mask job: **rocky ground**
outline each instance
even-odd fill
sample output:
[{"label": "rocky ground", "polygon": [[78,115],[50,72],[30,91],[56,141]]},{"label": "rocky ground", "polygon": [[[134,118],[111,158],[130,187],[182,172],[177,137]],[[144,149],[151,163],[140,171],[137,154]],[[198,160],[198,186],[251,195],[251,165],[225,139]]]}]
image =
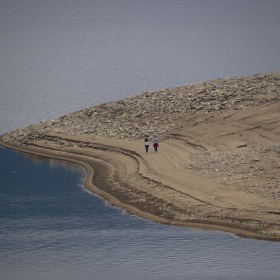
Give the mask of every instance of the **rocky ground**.
[{"label": "rocky ground", "polygon": [[245,146],[243,149],[234,151],[223,150],[210,153],[208,152],[199,153],[191,155],[189,159],[183,162],[183,167],[193,174],[197,174],[204,177],[211,178],[215,178],[220,182],[226,185],[235,185],[251,193],[257,193],[262,197],[270,197],[276,199],[280,199],[280,143],[271,143],[269,142],[265,145],[254,145],[250,147]]},{"label": "rocky ground", "polygon": [[[256,107],[273,101],[279,97],[280,72],[272,73],[226,79],[218,79],[212,81],[166,89],[145,93],[132,97],[117,101],[106,103],[95,107],[91,107],[47,121],[42,121],[40,124],[44,131],[54,131],[63,133],[82,134],[90,134],[97,138],[127,138],[136,139],[155,134],[160,135],[162,139],[169,138],[170,133],[179,131],[186,126],[185,117],[193,114],[192,124],[196,125],[203,121],[200,117],[195,118],[195,114],[206,115],[235,110],[244,110],[249,107]],[[23,143],[33,137],[29,135],[31,127],[15,131],[6,136],[15,141]]]},{"label": "rocky ground", "polygon": [[[90,152],[94,157],[118,166],[116,173],[121,173],[116,183],[114,176],[107,180],[106,192],[141,210],[173,221],[184,222],[192,221],[216,224],[242,228],[254,233],[256,238],[280,240],[280,113],[280,71],[243,77],[216,80],[140,94],[136,96],[84,109],[61,117],[7,133],[2,137],[3,143],[24,148],[37,146],[41,149],[85,155]],[[161,158],[147,158],[142,153],[144,136],[152,140],[154,134],[160,139],[160,152],[165,148],[166,153],[160,154]],[[169,174],[168,163],[176,175]],[[136,161],[136,166],[129,174],[127,170],[133,167]],[[126,174],[123,170],[122,165],[126,165]],[[141,166],[145,166],[145,171],[141,171]],[[168,162],[164,167],[162,161]],[[158,170],[153,165],[159,165]],[[124,155],[123,161],[118,163]]]}]

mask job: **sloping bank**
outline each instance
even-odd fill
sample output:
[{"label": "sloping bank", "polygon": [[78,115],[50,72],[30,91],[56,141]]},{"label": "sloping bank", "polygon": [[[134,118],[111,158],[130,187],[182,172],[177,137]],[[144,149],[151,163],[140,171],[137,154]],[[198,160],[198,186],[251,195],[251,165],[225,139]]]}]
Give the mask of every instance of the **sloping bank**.
[{"label": "sloping bank", "polygon": [[[280,241],[280,172],[279,115],[280,72],[243,77],[217,80],[141,94],[133,97],[88,108],[48,121],[10,132],[1,137],[1,145],[13,149],[35,154],[76,162],[84,166],[87,171],[84,187],[104,198],[110,203],[124,209],[128,212],[158,222],[173,225],[190,226],[227,231],[246,237]],[[151,145],[149,153],[145,153],[143,140],[147,135],[151,142],[155,133],[159,139],[160,145],[158,153],[153,153]]]}]

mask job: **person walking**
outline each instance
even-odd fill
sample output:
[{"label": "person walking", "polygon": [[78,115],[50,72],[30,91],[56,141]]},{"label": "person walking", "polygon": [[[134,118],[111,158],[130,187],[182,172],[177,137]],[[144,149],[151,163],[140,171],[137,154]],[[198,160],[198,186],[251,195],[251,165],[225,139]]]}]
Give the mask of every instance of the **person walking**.
[{"label": "person walking", "polygon": [[157,149],[159,146],[157,137],[155,135],[154,140],[154,145],[153,143],[154,151],[155,152],[157,152]]},{"label": "person walking", "polygon": [[146,151],[147,154],[148,152],[149,145],[148,138],[145,138],[144,143]]}]

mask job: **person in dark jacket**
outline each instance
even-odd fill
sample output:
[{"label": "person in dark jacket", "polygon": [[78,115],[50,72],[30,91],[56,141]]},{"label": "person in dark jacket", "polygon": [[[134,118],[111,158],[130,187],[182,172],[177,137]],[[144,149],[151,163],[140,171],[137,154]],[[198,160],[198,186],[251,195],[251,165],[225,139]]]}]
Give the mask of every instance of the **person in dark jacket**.
[{"label": "person in dark jacket", "polygon": [[147,154],[148,152],[149,145],[148,138],[145,138],[144,143],[146,151]]}]

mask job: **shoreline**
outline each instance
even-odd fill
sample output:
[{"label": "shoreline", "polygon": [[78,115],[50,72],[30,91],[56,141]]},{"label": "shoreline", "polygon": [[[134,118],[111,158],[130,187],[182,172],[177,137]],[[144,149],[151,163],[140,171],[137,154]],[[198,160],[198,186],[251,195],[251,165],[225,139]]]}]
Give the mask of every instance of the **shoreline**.
[{"label": "shoreline", "polygon": [[[87,108],[47,121],[24,128],[15,130],[0,137],[0,145],[16,150],[74,162],[80,164],[86,169],[85,188],[107,200],[111,204],[121,208],[131,214],[163,224],[202,228],[230,232],[239,236],[267,240],[280,241],[280,145],[279,141],[280,129],[280,71],[270,73],[216,80],[140,94],[132,97]],[[159,151],[153,154],[151,144],[155,135],[159,138]],[[150,142],[150,152],[146,154],[143,141],[147,137]]]},{"label": "shoreline", "polygon": [[2,137],[0,137],[0,146],[9,149],[17,151],[45,157],[49,158],[53,158],[78,164],[82,166],[86,171],[83,187],[87,190],[107,201],[111,205],[123,209],[126,213],[137,216],[141,218],[149,220],[156,223],[164,224],[168,226],[178,226],[195,228],[199,229],[226,232],[233,234],[240,237],[271,241],[280,241],[280,239],[257,234],[253,232],[253,229],[248,229],[235,226],[224,223],[197,220],[191,221],[178,221],[166,219],[152,213],[146,212],[125,202],[121,201],[111,194],[105,191],[111,183],[110,180],[106,181],[102,180],[96,180],[96,173],[101,173],[102,178],[104,175],[106,167],[103,162],[98,162],[97,159],[87,159],[82,156],[69,153],[62,155],[60,151],[42,149],[34,147],[27,147],[25,148],[15,144],[9,143],[9,144],[2,141]]}]

